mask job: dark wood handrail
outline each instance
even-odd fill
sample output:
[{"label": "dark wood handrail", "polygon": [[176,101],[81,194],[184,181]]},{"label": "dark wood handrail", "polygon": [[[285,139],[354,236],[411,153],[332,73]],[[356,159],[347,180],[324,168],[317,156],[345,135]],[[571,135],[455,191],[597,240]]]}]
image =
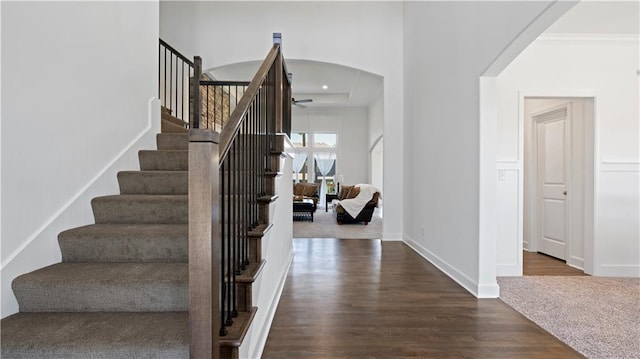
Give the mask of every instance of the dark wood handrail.
[{"label": "dark wood handrail", "polygon": [[250,84],[245,93],[230,117],[230,119],[223,129],[220,135],[219,160],[221,163],[225,159],[231,147],[232,140],[238,132],[251,103],[257,94],[270,69],[280,54],[280,44],[275,43],[263,62]]},{"label": "dark wood handrail", "polygon": [[249,86],[251,82],[245,81],[229,81],[207,80],[201,80],[199,84],[202,86]]},{"label": "dark wood handrail", "polygon": [[179,58],[192,67],[194,66],[194,63],[174,48],[161,39],[159,39],[160,44],[161,44],[172,52]]}]

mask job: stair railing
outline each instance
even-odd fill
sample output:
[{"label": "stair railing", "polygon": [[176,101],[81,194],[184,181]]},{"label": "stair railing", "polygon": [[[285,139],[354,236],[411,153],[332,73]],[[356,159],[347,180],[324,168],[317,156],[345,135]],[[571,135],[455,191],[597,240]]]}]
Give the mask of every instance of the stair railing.
[{"label": "stair railing", "polygon": [[[290,136],[291,120],[291,86],[279,43],[274,38],[274,44],[252,81],[248,85],[238,84],[244,93],[231,109],[230,98],[227,103],[231,114],[229,118],[209,121],[201,112],[210,113],[201,99],[203,93],[208,97],[201,87],[214,87],[228,85],[206,81],[199,81],[193,84],[191,92],[195,104],[191,123],[189,151],[189,270],[191,349],[192,358],[210,358],[219,355],[219,339],[227,334],[227,329],[238,315],[238,291],[236,285],[236,278],[245,271],[250,263],[249,233],[259,225],[267,225],[269,220],[260,210],[261,202],[267,202],[274,194],[267,184],[267,177],[272,171],[272,160],[276,150],[276,134],[285,131]],[[200,78],[201,59],[194,57],[194,78]],[[219,136],[216,131],[221,125],[222,130]]]},{"label": "stair railing", "polygon": [[249,86],[250,82],[238,81],[216,81],[200,80],[200,90],[202,103],[200,128],[206,128],[221,132],[237,105]]},{"label": "stair railing", "polygon": [[194,74],[194,63],[160,38],[159,43],[159,77],[158,75],[159,91],[158,96],[161,102],[161,105],[169,111],[171,115],[185,122],[185,127],[190,121],[190,82]]}]

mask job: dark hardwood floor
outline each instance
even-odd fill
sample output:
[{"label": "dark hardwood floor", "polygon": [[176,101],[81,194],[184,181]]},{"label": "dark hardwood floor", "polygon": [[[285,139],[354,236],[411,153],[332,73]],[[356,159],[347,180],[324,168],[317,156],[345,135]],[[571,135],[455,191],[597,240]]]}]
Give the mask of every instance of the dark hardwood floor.
[{"label": "dark hardwood floor", "polygon": [[582,270],[569,266],[562,260],[536,252],[523,251],[523,275],[540,276],[584,276],[585,274]]},{"label": "dark hardwood floor", "polygon": [[263,353],[263,358],[581,358],[579,354],[497,299],[478,300],[401,242],[382,242],[374,240],[294,239],[295,257]]}]

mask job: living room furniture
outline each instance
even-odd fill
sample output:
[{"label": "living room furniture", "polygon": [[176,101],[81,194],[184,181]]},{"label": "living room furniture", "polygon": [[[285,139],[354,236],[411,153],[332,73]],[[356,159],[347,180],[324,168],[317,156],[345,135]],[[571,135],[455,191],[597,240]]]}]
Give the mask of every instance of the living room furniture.
[{"label": "living room furniture", "polygon": [[338,194],[336,193],[326,193],[325,198],[325,212],[328,212],[328,204],[335,199],[338,199]]},{"label": "living room furniture", "polygon": [[[357,216],[353,217],[341,206],[340,202],[334,206],[334,212],[336,215],[336,220],[338,224],[353,223],[364,222],[366,226],[371,220],[375,209],[378,205],[378,202],[381,194],[376,190],[360,211]],[[343,200],[350,200],[354,199],[360,195],[360,188],[357,186],[342,186],[342,190],[338,199]],[[369,185],[367,185],[369,188],[368,192],[361,194],[365,195],[372,192],[371,188],[376,188]],[[362,197],[358,197],[364,201],[368,200]]]},{"label": "living room furniture", "polygon": [[319,197],[318,191],[319,189],[319,184],[313,183],[296,183],[293,188],[293,201],[299,201],[305,199],[309,199],[313,201],[314,211],[316,210]]},{"label": "living room furniture", "polygon": [[294,219],[304,220],[306,218],[310,218],[313,223],[313,215],[315,211],[316,207],[312,199],[303,199],[298,201],[293,201],[293,215]]}]

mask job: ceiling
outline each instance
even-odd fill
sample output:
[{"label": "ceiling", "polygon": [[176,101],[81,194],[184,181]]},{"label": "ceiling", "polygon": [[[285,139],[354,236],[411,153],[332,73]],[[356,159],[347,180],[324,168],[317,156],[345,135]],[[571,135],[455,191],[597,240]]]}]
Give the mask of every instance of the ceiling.
[{"label": "ceiling", "polygon": [[[383,92],[383,77],[357,69],[335,64],[305,60],[286,59],[287,69],[293,76],[292,92],[295,99],[312,99],[313,103],[304,103],[308,107],[366,107],[373,103]],[[638,34],[640,30],[640,7],[638,1],[587,1],[583,0],[575,6],[545,31],[546,34]],[[260,64],[257,60],[249,62],[238,63],[212,69],[208,72],[217,80],[243,80],[250,81]],[[323,85],[327,85],[327,89],[322,89]]]},{"label": "ceiling", "polygon": [[603,35],[624,34],[640,34],[640,2],[636,1],[589,1],[583,0],[572,8],[545,31],[548,34],[599,34]]},{"label": "ceiling", "polygon": [[[312,99],[313,103],[304,103],[304,106],[313,107],[367,107],[382,94],[383,84],[383,77],[357,69],[340,65],[316,61],[287,59],[286,63],[287,69],[292,75],[292,90],[293,96],[296,100],[307,99]],[[238,63],[212,69],[208,71],[216,80],[225,80],[250,81],[260,64],[257,60],[249,62]],[[323,89],[324,84],[327,88]]]}]

